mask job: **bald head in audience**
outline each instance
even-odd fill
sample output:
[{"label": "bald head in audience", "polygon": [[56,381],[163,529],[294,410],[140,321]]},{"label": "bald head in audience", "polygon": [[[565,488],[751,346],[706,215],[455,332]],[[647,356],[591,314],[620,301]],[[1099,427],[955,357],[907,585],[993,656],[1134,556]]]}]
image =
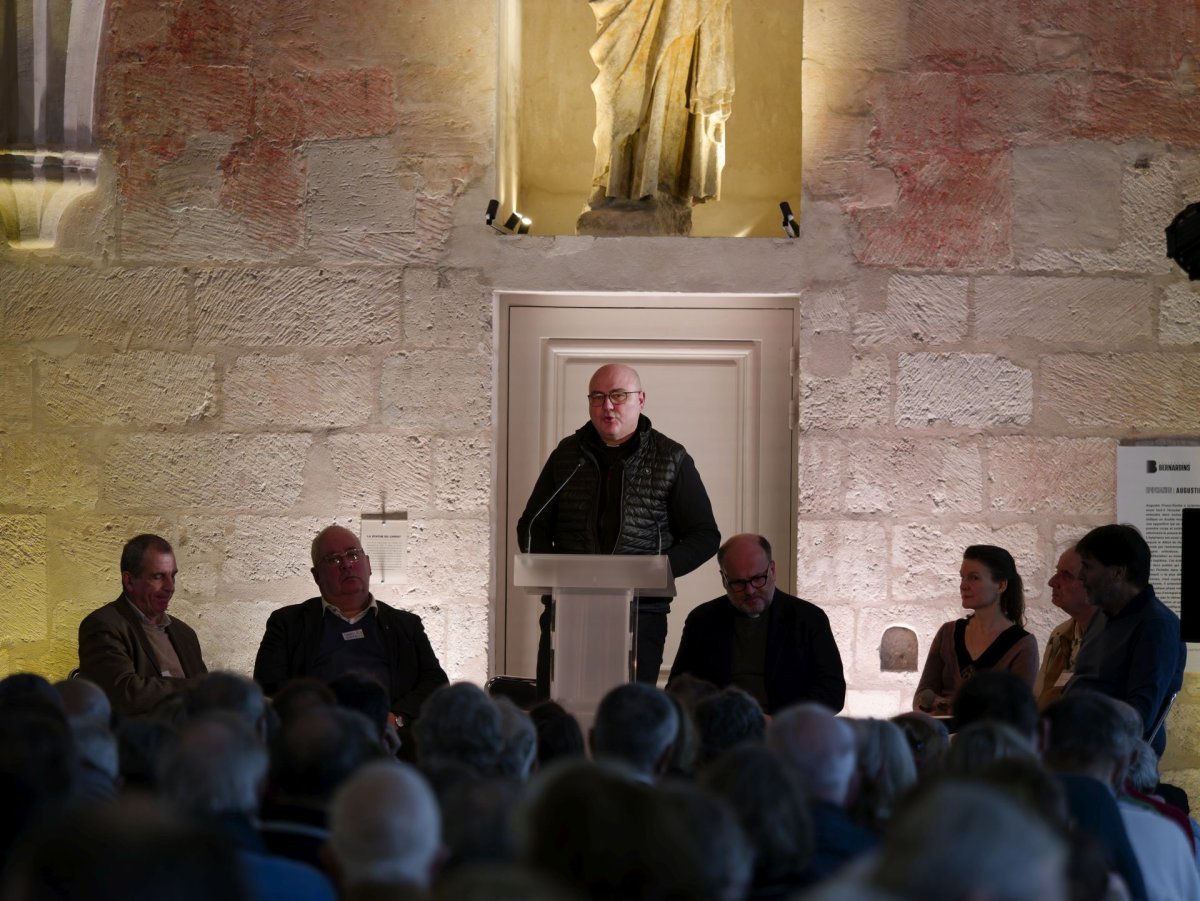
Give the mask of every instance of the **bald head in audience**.
[{"label": "bald head in audience", "polygon": [[331,846],[344,891],[367,885],[417,888],[422,890],[430,885],[441,852],[441,819],[437,802],[428,784],[414,768],[395,761],[376,761],[363,766],[336,792],[330,812]]},{"label": "bald head in audience", "polygon": [[855,738],[851,727],[821,704],[809,703],[788,708],[775,717],[767,733],[767,745],[791,765],[811,798],[840,806],[845,806],[855,770],[857,756]]}]

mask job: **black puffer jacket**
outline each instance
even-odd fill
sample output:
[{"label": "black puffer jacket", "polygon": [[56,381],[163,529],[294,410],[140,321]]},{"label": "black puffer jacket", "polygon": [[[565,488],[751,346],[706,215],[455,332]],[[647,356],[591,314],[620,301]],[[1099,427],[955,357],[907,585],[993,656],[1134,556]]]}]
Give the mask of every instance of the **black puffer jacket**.
[{"label": "black puffer jacket", "polygon": [[600,492],[601,465],[596,453],[603,445],[590,421],[562,441],[550,455],[536,483],[518,525],[518,544],[522,549],[538,553],[572,553],[667,554],[675,578],[692,571],[714,555],[720,541],[709,498],[692,459],[683,446],[652,428],[650,420],[642,415],[633,439],[637,444],[623,463],[621,524],[615,548],[600,549],[596,528],[596,507]]}]

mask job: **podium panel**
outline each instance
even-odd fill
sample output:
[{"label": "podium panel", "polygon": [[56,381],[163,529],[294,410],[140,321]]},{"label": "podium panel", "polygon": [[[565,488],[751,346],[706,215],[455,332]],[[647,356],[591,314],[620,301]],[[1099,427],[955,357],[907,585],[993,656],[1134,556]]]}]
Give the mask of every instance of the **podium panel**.
[{"label": "podium panel", "polygon": [[553,654],[551,697],[576,716],[585,731],[590,726],[599,702],[608,691],[630,679],[632,664],[632,630],[631,601],[638,596],[670,597],[675,594],[669,563],[665,555],[581,555],[519,554],[514,557],[514,583],[533,592],[553,595],[554,615],[551,635]]}]

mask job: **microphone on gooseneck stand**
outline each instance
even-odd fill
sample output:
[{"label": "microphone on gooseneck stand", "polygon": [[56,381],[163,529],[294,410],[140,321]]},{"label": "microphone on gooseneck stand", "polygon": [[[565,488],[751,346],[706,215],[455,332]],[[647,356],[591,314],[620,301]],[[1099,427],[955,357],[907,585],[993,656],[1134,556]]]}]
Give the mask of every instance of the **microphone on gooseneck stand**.
[{"label": "microphone on gooseneck stand", "polygon": [[576,466],[572,471],[554,491],[551,495],[531,517],[527,529],[527,540],[525,548],[526,553],[532,552],[532,531],[534,522],[539,515],[544,511],[565,487],[584,464],[585,459],[581,457]]}]

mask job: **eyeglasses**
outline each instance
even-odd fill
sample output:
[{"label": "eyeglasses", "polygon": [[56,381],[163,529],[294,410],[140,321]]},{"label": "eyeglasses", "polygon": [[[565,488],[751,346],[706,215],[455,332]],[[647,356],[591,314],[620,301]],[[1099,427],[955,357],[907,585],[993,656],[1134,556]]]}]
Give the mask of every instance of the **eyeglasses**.
[{"label": "eyeglasses", "polygon": [[641,393],[640,389],[633,390],[618,389],[607,392],[591,392],[587,395],[590,405],[595,406],[599,406],[603,405],[606,399],[616,406],[623,405],[632,397]]},{"label": "eyeglasses", "polygon": [[321,565],[331,567],[339,567],[344,563],[348,565],[353,565],[357,563],[366,556],[365,552],[362,548],[356,547],[348,549],[341,553],[331,553],[319,558],[317,562]]},{"label": "eyeglasses", "polygon": [[741,592],[746,590],[750,587],[757,589],[764,586],[769,577],[770,569],[746,579],[729,579],[724,572],[720,572],[723,583],[728,590],[735,592]]}]

